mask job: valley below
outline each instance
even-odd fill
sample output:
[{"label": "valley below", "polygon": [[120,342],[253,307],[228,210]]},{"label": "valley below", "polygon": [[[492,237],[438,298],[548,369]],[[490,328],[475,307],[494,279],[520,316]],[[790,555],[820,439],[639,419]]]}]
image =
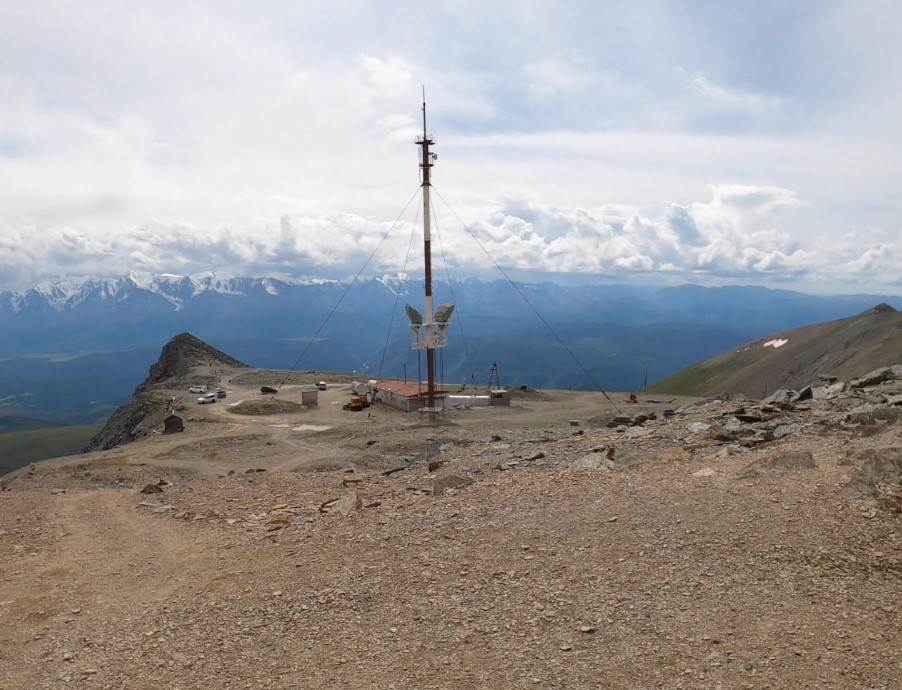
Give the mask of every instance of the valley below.
[{"label": "valley below", "polygon": [[[898,422],[902,385],[894,373],[822,391],[817,397],[787,395],[762,401],[614,394],[513,389],[511,407],[451,407],[434,420],[377,405],[357,413],[341,409],[350,394],[350,375],[197,367],[154,393],[177,398],[186,430],[168,435],[155,429],[140,440],[107,450],[37,463],[0,479],[0,688],[289,688],[356,687],[415,688],[896,688],[902,663],[902,463]],[[201,406],[186,388],[194,379],[224,386],[227,398]],[[301,407],[302,393],[321,377],[328,381],[315,406]],[[261,395],[259,386],[278,384],[277,395]]]}]

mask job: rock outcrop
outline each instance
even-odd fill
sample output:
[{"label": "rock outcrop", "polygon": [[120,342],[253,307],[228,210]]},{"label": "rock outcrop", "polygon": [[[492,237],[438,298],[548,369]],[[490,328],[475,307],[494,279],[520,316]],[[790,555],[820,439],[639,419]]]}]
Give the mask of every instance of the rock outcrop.
[{"label": "rock outcrop", "polygon": [[212,367],[243,367],[247,366],[238,360],[197,338],[189,333],[185,332],[174,337],[163,348],[157,362],[150,367],[149,377],[142,385],[157,383],[184,376],[194,367],[201,365],[208,365]]},{"label": "rock outcrop", "polygon": [[186,378],[195,367],[206,366],[212,372],[223,368],[246,367],[247,365],[186,332],[175,336],[163,347],[158,361],[150,367],[148,378],[138,385],[131,399],[116,410],[107,421],[103,428],[81,452],[105,450],[137,440],[162,427],[164,417],[173,402],[173,391],[184,391],[189,384]]}]

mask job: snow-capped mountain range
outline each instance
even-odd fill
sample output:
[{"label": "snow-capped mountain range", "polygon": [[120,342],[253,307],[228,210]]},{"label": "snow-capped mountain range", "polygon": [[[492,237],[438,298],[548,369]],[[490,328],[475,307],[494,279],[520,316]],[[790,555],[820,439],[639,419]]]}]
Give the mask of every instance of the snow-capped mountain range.
[{"label": "snow-capped mountain range", "polygon": [[15,314],[39,303],[56,311],[74,307],[85,301],[125,301],[140,291],[157,295],[170,303],[178,310],[185,302],[205,292],[234,295],[240,295],[260,290],[272,295],[279,295],[280,285],[321,285],[328,282],[335,283],[341,282],[310,278],[279,280],[271,278],[246,278],[220,277],[213,273],[184,276],[169,274],[153,274],[132,272],[125,276],[110,278],[84,277],[70,277],[54,282],[43,282],[28,290],[19,292],[9,291],[0,292],[0,310],[10,310]]},{"label": "snow-capped mountain range", "polygon": [[[53,419],[85,418],[81,410],[122,403],[141,380],[165,343],[178,333],[188,332],[243,361],[259,367],[360,371],[362,375],[398,376],[418,371],[417,351],[413,351],[403,304],[423,308],[422,281],[399,275],[340,280],[227,277],[211,274],[189,276],[134,274],[124,276],[69,278],[20,292],[0,291],[0,414],[28,414],[32,408]],[[646,286],[529,284],[469,279],[434,283],[435,304],[450,300],[457,305],[441,363],[444,381],[480,381],[497,362],[504,385],[526,383],[539,387],[634,389],[647,377],[649,383],[744,342],[786,329],[855,315],[884,302],[902,310],[902,298],[862,295],[824,297],[757,287],[704,288],[691,285],[660,288]]]}]

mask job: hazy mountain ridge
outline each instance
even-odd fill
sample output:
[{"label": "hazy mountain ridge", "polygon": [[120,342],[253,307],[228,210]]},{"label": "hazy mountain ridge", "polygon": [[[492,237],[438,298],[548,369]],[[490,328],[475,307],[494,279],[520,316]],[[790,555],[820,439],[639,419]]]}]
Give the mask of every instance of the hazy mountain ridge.
[{"label": "hazy mountain ridge", "polygon": [[[198,277],[158,276],[138,283],[131,277],[105,280],[88,279],[77,286],[71,282],[20,293],[0,292],[0,322],[6,335],[0,343],[0,356],[161,345],[174,333],[187,329],[207,340],[234,341],[253,339],[264,326],[268,339],[309,336],[335,306],[335,322],[345,316],[370,333],[386,330],[399,293],[416,304],[420,296],[411,292],[420,285],[385,279],[362,280],[350,288],[332,281],[287,282],[269,278],[217,279],[210,275]],[[596,324],[705,323],[747,331],[753,325],[764,334],[788,322],[794,326],[842,317],[874,305],[879,299],[865,296],[826,298],[755,288],[702,288],[691,286],[653,290],[628,286],[563,286],[547,283],[512,286],[504,281],[469,280],[435,285],[439,298],[457,301],[456,321],[475,333],[497,331],[532,320],[538,328],[541,324],[520,296],[525,293],[536,310],[551,322]],[[84,329],[84,318],[95,319],[91,329]],[[404,329],[403,316],[394,327]]]},{"label": "hazy mountain ridge", "polygon": [[[550,282],[528,283],[471,279],[435,282],[435,290],[442,298],[458,302],[458,312],[497,318],[511,317],[514,306],[524,307],[524,295],[538,312],[557,321],[579,320],[627,324],[673,322],[711,323],[727,327],[752,324],[771,329],[774,320],[812,323],[850,315],[882,301],[902,309],[902,298],[868,295],[817,296],[791,291],[749,286],[704,287],[693,285],[657,288],[623,285],[588,285],[566,286]],[[381,311],[390,310],[397,295],[416,301],[420,299],[420,279],[403,280],[390,276],[360,278],[354,282],[307,278],[292,280],[269,278],[225,278],[210,274],[190,276],[132,274],[114,278],[73,278],[41,284],[27,291],[0,291],[0,325],[10,328],[36,327],[31,318],[111,308],[124,304],[148,311],[140,316],[153,318],[159,310],[175,319],[173,312],[188,310],[201,303],[205,307],[224,298],[256,299],[285,306],[303,300],[310,311],[317,306],[334,306],[345,291],[344,311],[364,303]],[[6,337],[3,349],[10,347]]]},{"label": "hazy mountain ridge", "polygon": [[29,417],[20,417],[12,415],[0,417],[0,433],[41,430],[60,426],[59,424],[45,421]]},{"label": "hazy mountain ridge", "polygon": [[[67,279],[21,292],[0,292],[0,412],[77,424],[97,423],[126,400],[164,344],[177,333],[188,332],[251,365],[274,369],[300,368],[358,371],[367,376],[416,375],[419,365],[402,307],[406,303],[422,307],[421,280],[388,275],[357,280],[229,278],[208,274],[187,276],[134,274],[112,278]],[[504,386],[526,383],[536,387],[634,389],[647,379],[651,383],[725,350],[781,330],[848,317],[884,301],[902,309],[900,298],[857,295],[822,297],[757,287],[706,288],[692,285],[661,288],[626,285],[562,285],[550,282],[524,283],[469,278],[434,283],[435,301],[451,300],[457,304],[446,349],[440,355],[441,374],[447,381],[487,384],[489,368],[497,361]]]}]

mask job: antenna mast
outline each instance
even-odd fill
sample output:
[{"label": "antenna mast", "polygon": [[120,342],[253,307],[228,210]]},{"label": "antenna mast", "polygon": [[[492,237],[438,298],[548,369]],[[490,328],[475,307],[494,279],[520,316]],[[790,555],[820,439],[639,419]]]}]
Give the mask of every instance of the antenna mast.
[{"label": "antenna mast", "polygon": [[426,350],[427,368],[427,391],[426,404],[422,411],[432,413],[439,411],[436,405],[435,349],[443,347],[447,344],[446,331],[454,305],[448,301],[440,304],[437,309],[433,309],[430,194],[431,182],[430,175],[436,156],[429,147],[435,143],[428,135],[426,125],[426,105],[424,88],[422,105],[423,121],[423,136],[417,138],[415,143],[420,147],[419,163],[423,203],[425,318],[415,309],[408,304],[406,308],[414,338],[413,348]]}]

